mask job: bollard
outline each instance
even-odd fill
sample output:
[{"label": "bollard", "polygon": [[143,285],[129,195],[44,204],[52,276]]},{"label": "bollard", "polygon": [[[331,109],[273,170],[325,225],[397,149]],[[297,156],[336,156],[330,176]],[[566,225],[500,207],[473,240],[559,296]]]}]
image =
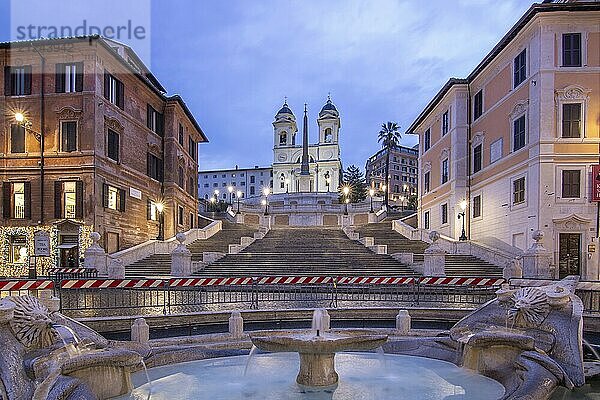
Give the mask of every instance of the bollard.
[{"label": "bollard", "polygon": [[409,333],[411,326],[411,318],[407,310],[400,310],[397,316],[396,317],[396,330],[398,334],[402,335],[406,335]]},{"label": "bollard", "polygon": [[234,310],[229,319],[229,334],[234,338],[241,338],[244,332],[243,321],[240,311]]},{"label": "bollard", "polygon": [[149,342],[149,327],[144,318],[137,318],[134,322],[131,327],[131,341],[140,343],[144,344]]}]

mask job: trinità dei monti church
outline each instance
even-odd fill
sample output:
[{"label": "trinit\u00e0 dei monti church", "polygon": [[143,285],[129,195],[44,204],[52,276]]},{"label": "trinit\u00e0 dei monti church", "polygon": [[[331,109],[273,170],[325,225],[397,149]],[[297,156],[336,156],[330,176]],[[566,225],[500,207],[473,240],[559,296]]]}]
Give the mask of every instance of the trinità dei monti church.
[{"label": "trinit\u00e0 dei monti church", "polygon": [[273,194],[320,192],[324,193],[331,192],[336,194],[341,180],[342,168],[339,143],[340,120],[339,113],[336,107],[328,96],[327,102],[321,109],[317,117],[318,131],[318,142],[314,144],[309,144],[308,123],[308,111],[305,103],[304,109],[302,139],[302,144],[297,139],[298,130],[295,116],[286,101],[276,115],[273,124],[274,130],[273,165]]}]

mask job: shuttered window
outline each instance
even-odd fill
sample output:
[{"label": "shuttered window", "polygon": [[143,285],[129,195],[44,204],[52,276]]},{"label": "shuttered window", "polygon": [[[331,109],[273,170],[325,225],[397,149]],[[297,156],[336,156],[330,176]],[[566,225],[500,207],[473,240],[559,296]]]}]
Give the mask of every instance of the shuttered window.
[{"label": "shuttered window", "polygon": [[124,87],[123,83],[114,76],[107,72],[105,72],[104,77],[104,97],[110,102],[118,106],[119,108],[124,109]]},{"label": "shuttered window", "polygon": [[513,71],[513,87],[515,88],[526,79],[526,48],[514,59],[513,66],[514,66]]},{"label": "shuttered window", "polygon": [[4,70],[4,83],[5,81],[4,92],[5,96],[11,96],[30,95],[32,86],[32,69],[31,65],[14,67],[6,66]]},{"label": "shuttered window", "polygon": [[7,219],[11,218],[16,219],[31,219],[31,182],[4,182],[2,187],[3,193],[3,217]]},{"label": "shuttered window", "polygon": [[581,125],[582,103],[570,103],[562,105],[562,138],[579,138],[581,135]]},{"label": "shuttered window", "polygon": [[562,170],[562,198],[580,198],[580,180],[581,170]]},{"label": "shuttered window", "polygon": [[77,121],[61,121],[61,150],[64,152],[71,152],[77,150]]},{"label": "shuttered window", "polygon": [[152,178],[158,181],[163,181],[163,160],[150,153],[147,153],[147,175]]},{"label": "shuttered window", "polygon": [[83,91],[83,63],[80,62],[76,63],[56,63],[55,88],[56,93],[70,93]]},{"label": "shuttered window", "polygon": [[119,148],[120,142],[120,138],[118,133],[112,130],[108,129],[107,136],[107,156],[113,160],[118,162],[120,153]]},{"label": "shuttered window", "polygon": [[482,90],[481,90],[476,93],[474,97],[473,116],[473,122],[477,119],[482,115],[483,111],[483,99]]},{"label": "shuttered window", "polygon": [[11,139],[10,137],[11,150],[10,148],[11,153],[25,153],[25,129],[23,125],[17,124],[11,124]]},{"label": "shuttered window", "polygon": [[474,173],[479,172],[482,168],[482,145],[480,144],[476,146],[475,146],[473,150],[473,171]]},{"label": "shuttered window", "polygon": [[524,115],[513,121],[513,151],[516,151],[524,147],[526,143],[525,115]]},{"label": "shuttered window", "polygon": [[148,104],[147,107],[147,127],[152,131],[158,134],[159,136],[163,136],[164,130],[164,119],[163,115],[155,110],[152,106]]},{"label": "shuttered window", "polygon": [[480,195],[473,197],[472,209],[473,207],[473,218],[476,218],[481,216],[481,195]]},{"label": "shuttered window", "polygon": [[119,211],[124,212],[126,208],[125,205],[126,197],[126,193],[124,189],[120,189],[113,186],[107,184],[103,184],[102,197],[103,195],[103,207],[106,208]]},{"label": "shuttered window", "polygon": [[562,65],[566,67],[580,67],[582,64],[581,37],[581,33],[567,33],[562,35]]}]

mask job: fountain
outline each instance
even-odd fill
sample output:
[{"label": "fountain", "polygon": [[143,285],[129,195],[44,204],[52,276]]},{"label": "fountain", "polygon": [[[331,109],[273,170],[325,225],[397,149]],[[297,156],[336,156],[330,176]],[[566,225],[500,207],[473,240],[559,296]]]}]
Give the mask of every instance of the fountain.
[{"label": "fountain", "polygon": [[296,381],[299,384],[307,386],[329,386],[334,385],[338,382],[339,378],[335,368],[335,353],[345,351],[363,351],[375,349],[382,346],[387,340],[387,335],[359,334],[352,335],[336,333],[329,333],[329,315],[325,309],[316,309],[313,314],[311,333],[273,334],[267,335],[263,334],[251,335],[251,339],[254,346],[261,350],[273,352],[297,352],[300,356],[300,369]]},{"label": "fountain", "polygon": [[[0,346],[4,349],[0,356],[0,399],[7,400],[85,399],[108,398],[126,393],[131,390],[130,371],[138,366],[142,360],[141,354],[128,348],[127,344],[111,343],[90,329],[58,313],[55,300],[51,298],[41,299],[30,296],[11,296],[3,299],[0,303]],[[50,309],[42,302],[46,301]]]}]

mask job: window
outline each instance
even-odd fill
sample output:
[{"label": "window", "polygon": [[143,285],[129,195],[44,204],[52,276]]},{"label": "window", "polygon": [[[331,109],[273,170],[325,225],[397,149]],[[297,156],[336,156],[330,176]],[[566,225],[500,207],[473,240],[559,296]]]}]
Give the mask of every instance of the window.
[{"label": "window", "polygon": [[25,219],[25,183],[13,183],[13,203],[14,207],[13,214],[13,218],[18,219]]},{"label": "window", "polygon": [[284,189],[285,187],[285,183],[286,182],[282,181],[280,183],[280,189]]},{"label": "window", "polygon": [[148,200],[147,205],[147,219],[150,220],[154,221],[158,221],[158,216],[157,203],[151,200]]},{"label": "window", "polygon": [[2,186],[3,198],[3,217],[7,219],[11,218],[20,219],[31,219],[31,186],[30,182],[4,182]]},{"label": "window", "polygon": [[245,182],[243,180],[241,183],[241,186],[245,186]]},{"label": "window", "polygon": [[27,263],[28,257],[28,251],[27,240],[26,236],[22,235],[14,235],[9,237],[10,242],[9,263],[14,264],[23,264]]},{"label": "window", "polygon": [[430,229],[430,213],[431,212],[427,211],[424,214],[424,228],[426,229]]},{"label": "window", "polygon": [[448,160],[447,158],[442,161],[441,176],[441,183],[443,184],[447,182],[448,182],[449,177],[448,164]]},{"label": "window", "polygon": [[252,186],[250,188],[250,195],[254,195],[255,193],[255,188],[256,187]]},{"label": "window", "polygon": [[424,192],[426,193],[430,191],[430,172],[425,172],[424,177]]},{"label": "window", "polygon": [[62,121],[60,127],[61,125],[61,150],[64,152],[71,152],[77,150],[77,121]]},{"label": "window", "polygon": [[56,63],[55,88],[56,93],[66,93],[79,92],[83,91],[83,63]]},{"label": "window", "polygon": [[63,186],[64,214],[64,218],[68,218],[73,219],[76,217],[76,186],[75,182],[64,182]]},{"label": "window", "polygon": [[[147,176],[158,181],[163,181],[163,160],[151,153],[147,153]],[[182,187],[184,185],[179,185]]]},{"label": "window", "polygon": [[213,182],[213,187],[218,187],[218,183],[216,181],[214,184]]},{"label": "window", "polygon": [[513,64],[514,68],[513,73],[513,87],[515,88],[526,79],[526,49],[524,49],[514,60]]},{"label": "window", "polygon": [[525,130],[525,115],[521,116],[513,121],[513,151],[517,151],[525,146],[526,139]]},{"label": "window", "polygon": [[255,183],[255,176],[250,176],[250,182],[251,184]]},{"label": "window", "polygon": [[164,124],[163,115],[155,110],[152,106],[148,104],[147,107],[147,127],[152,131],[160,136],[163,136],[163,128]]},{"label": "window", "polygon": [[182,206],[178,206],[178,221],[177,221],[179,225],[184,225],[184,209]]},{"label": "window", "polygon": [[188,141],[189,153],[192,158],[192,159],[196,160],[197,152],[197,145],[195,141],[194,141],[192,137],[190,137]]},{"label": "window", "polygon": [[521,177],[513,181],[513,204],[519,204],[524,202],[525,200],[525,177]]},{"label": "window", "polygon": [[580,180],[581,170],[562,170],[562,198],[580,198]]},{"label": "window", "polygon": [[441,224],[447,224],[448,222],[448,204],[442,204],[441,207]]},{"label": "window", "polygon": [[[179,124],[179,128],[178,141],[181,146],[185,145],[184,144],[184,128],[182,124]],[[205,177],[207,177],[206,175]]]},{"label": "window", "polygon": [[25,129],[23,125],[19,124],[11,124],[11,153],[25,153]]},{"label": "window", "polygon": [[189,213],[189,224],[191,230],[194,226],[194,215],[193,213]]},{"label": "window", "polygon": [[208,188],[209,186],[208,182],[207,184],[206,182],[204,185],[204,188]]},{"label": "window", "polygon": [[449,112],[447,109],[447,111],[443,113],[442,120],[442,136],[448,133],[449,129]]},{"label": "window", "polygon": [[562,65],[566,67],[580,67],[582,64],[581,37],[581,33],[567,33],[562,35]]},{"label": "window", "polygon": [[197,187],[196,180],[192,173],[192,175],[188,177],[188,192],[191,196],[196,197]]},{"label": "window", "polygon": [[481,216],[481,195],[478,195],[474,197],[472,202],[473,218],[476,218]]},{"label": "window", "polygon": [[31,95],[31,84],[32,68],[29,64],[25,66],[13,67],[5,66],[4,73],[5,90],[4,92],[5,96],[10,96]]},{"label": "window", "polygon": [[109,129],[108,132],[108,140],[107,138],[108,146],[107,153],[108,157],[115,161],[119,162],[119,143],[120,139],[118,133],[114,131]]},{"label": "window", "polygon": [[117,188],[113,186],[107,184],[103,184],[103,207],[106,208],[123,212],[125,211],[125,204],[126,194],[125,190]]},{"label": "window", "polygon": [[473,117],[473,121],[477,120],[482,114],[483,112],[483,99],[482,90],[480,90],[475,94],[474,98]]},{"label": "window", "polygon": [[582,103],[568,103],[562,105],[562,138],[579,138],[581,135],[581,119]]},{"label": "window", "polygon": [[478,144],[480,145],[475,146],[473,150],[473,171],[474,173],[479,172],[482,168],[482,144]]},{"label": "window", "polygon": [[279,144],[281,145],[285,145],[287,141],[287,134],[286,132],[282,132],[279,137]]},{"label": "window", "polygon": [[427,129],[424,134],[424,151],[430,150],[429,149],[431,144],[430,129]]},{"label": "window", "polygon": [[179,167],[178,168],[178,185],[182,188],[184,188],[185,177],[184,170],[181,166]]},{"label": "window", "polygon": [[118,106],[119,108],[124,109],[124,87],[123,83],[110,74],[105,71],[104,78],[104,96],[109,102]]},{"label": "window", "polygon": [[324,139],[325,143],[331,143],[332,141],[332,132],[331,128],[326,128],[325,131],[324,135]]}]

